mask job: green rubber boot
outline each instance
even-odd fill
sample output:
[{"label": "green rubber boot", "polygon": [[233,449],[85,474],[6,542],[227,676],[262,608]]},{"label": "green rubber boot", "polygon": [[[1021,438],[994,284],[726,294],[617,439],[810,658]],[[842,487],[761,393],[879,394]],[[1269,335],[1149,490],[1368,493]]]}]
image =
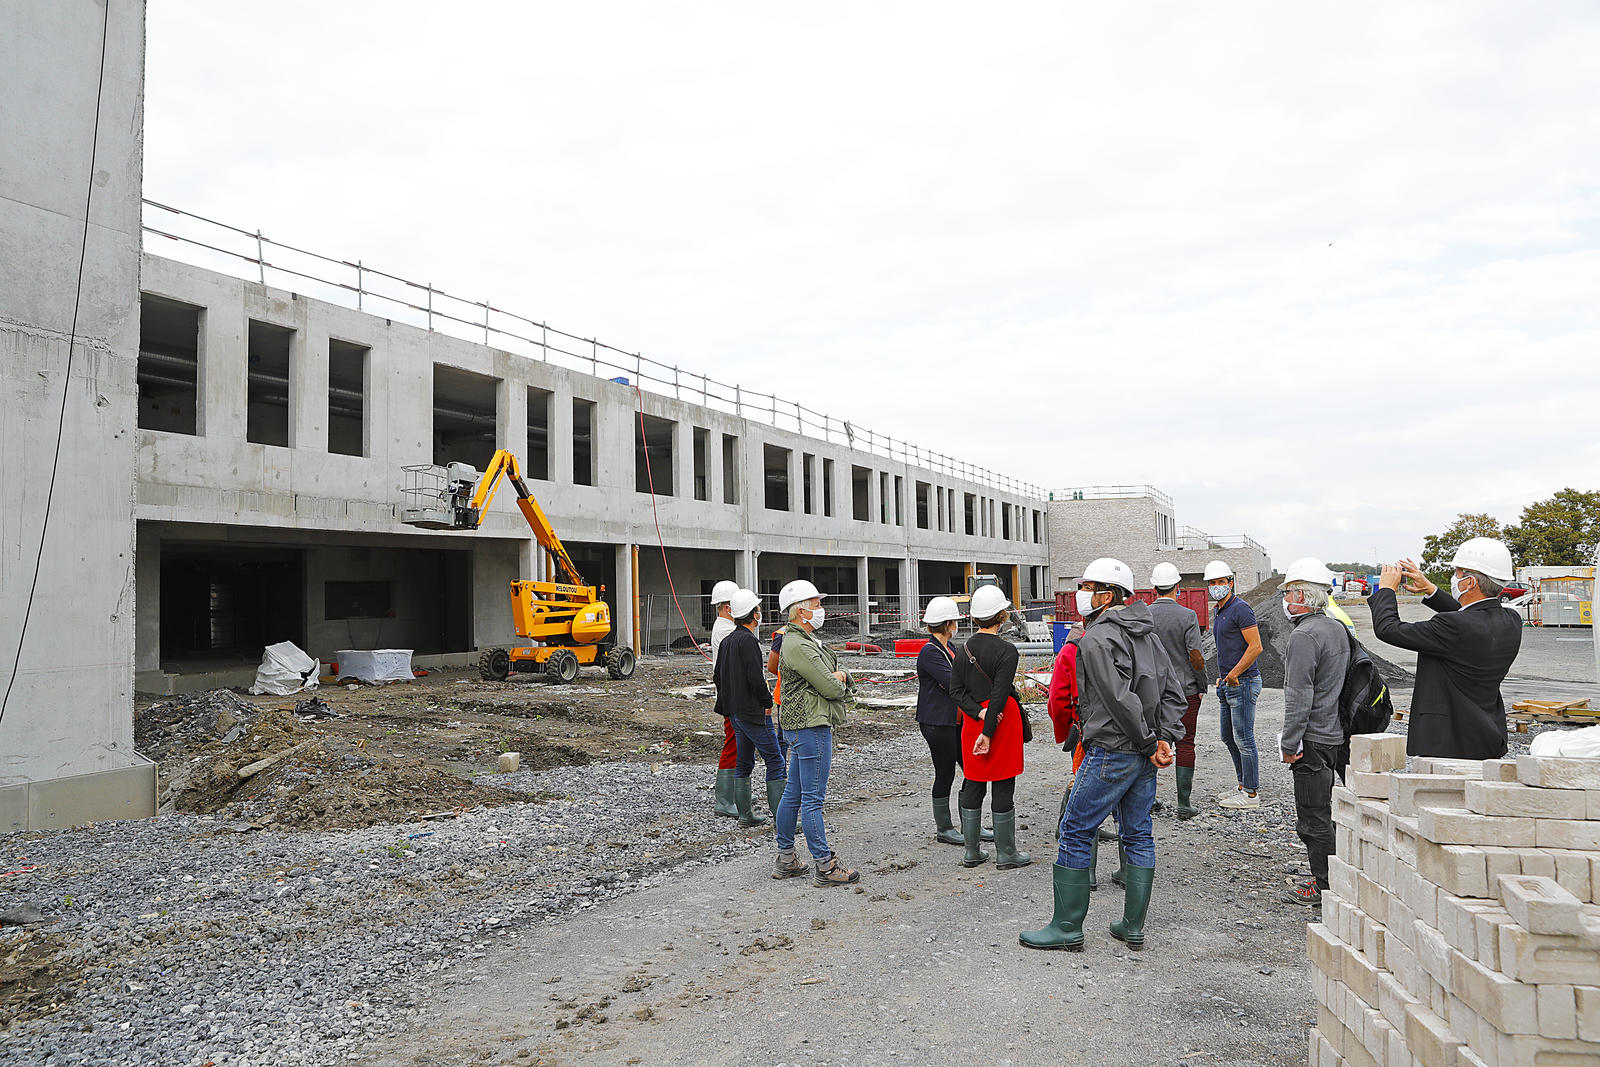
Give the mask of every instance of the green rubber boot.
[{"label": "green rubber boot", "polygon": [[765,816],[756,815],[753,810],[751,777],[735,778],[734,793],[738,821],[742,827],[752,827],[766,824],[768,820]]},{"label": "green rubber boot", "polygon": [[766,793],[769,805],[769,809],[775,823],[778,807],[787,785],[787,779],[779,779],[766,781]]},{"label": "green rubber boot", "polygon": [[1118,846],[1119,864],[1118,870],[1113,874],[1111,879],[1114,884],[1120,887],[1126,888],[1126,875],[1128,868],[1127,855],[1124,847],[1119,840]]},{"label": "green rubber boot", "polygon": [[714,811],[715,815],[720,817],[737,818],[738,812],[734,793],[735,769],[717,769],[716,776]]},{"label": "green rubber boot", "polygon": [[1177,805],[1176,812],[1178,819],[1187,819],[1192,818],[1200,814],[1200,810],[1192,805],[1191,800],[1195,769],[1191,767],[1177,767],[1175,772],[1176,776]]},{"label": "green rubber boot", "polygon": [[1015,844],[1015,809],[1011,811],[994,814],[992,819],[995,831],[996,855],[996,870],[1006,870],[1020,868],[1031,864],[1032,860],[1029,853],[1017,851]]},{"label": "green rubber boot", "polygon": [[981,834],[982,809],[971,809],[961,808],[960,813],[961,828],[965,852],[962,865],[969,868],[977,866],[989,860],[989,854],[980,848]]},{"label": "green rubber boot", "polygon": [[932,805],[936,826],[936,840],[941,843],[960,846],[964,844],[962,833],[954,827],[951,815],[949,796],[932,798]]},{"label": "green rubber boot", "polygon": [[1092,878],[1089,870],[1072,868],[1056,864],[1051,868],[1054,894],[1054,910],[1050,924],[1042,929],[1022,932],[1019,936],[1019,943],[1024,947],[1045,950],[1082,951],[1084,943],[1083,924],[1088,910]]},{"label": "green rubber boot", "polygon": [[1090,845],[1090,863],[1088,869],[1088,878],[1090,891],[1097,889],[1097,869],[1099,845],[1098,837],[1092,837]]},{"label": "green rubber boot", "polygon": [[1127,945],[1130,950],[1138,951],[1143,949],[1145,941],[1144,924],[1151,896],[1154,871],[1154,867],[1140,867],[1129,864],[1125,868],[1126,882],[1123,917],[1108,924],[1112,936]]}]

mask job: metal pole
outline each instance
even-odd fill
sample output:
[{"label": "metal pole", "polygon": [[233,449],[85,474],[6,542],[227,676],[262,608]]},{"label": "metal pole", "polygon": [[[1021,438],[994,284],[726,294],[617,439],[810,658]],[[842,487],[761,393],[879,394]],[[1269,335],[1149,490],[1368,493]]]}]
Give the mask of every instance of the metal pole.
[{"label": "metal pole", "polygon": [[735,387],[735,397],[736,415],[742,417],[742,387],[736,384]]},{"label": "metal pole", "polygon": [[673,381],[674,385],[674,391],[675,399],[681,400],[680,374],[678,365],[674,365],[673,369],[674,377]]},{"label": "metal pole", "polygon": [[262,232],[258,229],[256,234],[257,242],[257,249],[258,253],[257,258],[260,281],[264,286],[265,279],[264,272],[264,253]]},{"label": "metal pole", "polygon": [[433,290],[430,281],[427,285],[427,330],[433,331],[432,321],[433,305]]},{"label": "metal pole", "polygon": [[361,261],[358,260],[357,266],[358,278],[357,290],[358,298],[358,310],[363,310],[364,278],[364,270]]},{"label": "metal pole", "polygon": [[485,321],[484,325],[485,335],[485,344],[489,344],[490,332],[490,306],[488,301],[484,301],[485,317]]}]

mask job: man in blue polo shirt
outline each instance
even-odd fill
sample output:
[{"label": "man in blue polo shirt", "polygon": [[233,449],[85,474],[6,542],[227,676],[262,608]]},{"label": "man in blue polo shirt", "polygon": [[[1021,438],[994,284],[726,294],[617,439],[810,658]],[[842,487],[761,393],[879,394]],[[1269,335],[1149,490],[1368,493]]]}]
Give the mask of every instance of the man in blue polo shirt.
[{"label": "man in blue polo shirt", "polygon": [[1234,593],[1234,573],[1227,563],[1215,560],[1207,564],[1204,573],[1210,599],[1217,604],[1213,625],[1219,672],[1217,691],[1220,705],[1221,735],[1236,768],[1237,789],[1219,794],[1216,798],[1222,807],[1234,810],[1259,808],[1259,761],[1254,732],[1256,705],[1262,687],[1261,676],[1255,662],[1263,650],[1254,610]]}]

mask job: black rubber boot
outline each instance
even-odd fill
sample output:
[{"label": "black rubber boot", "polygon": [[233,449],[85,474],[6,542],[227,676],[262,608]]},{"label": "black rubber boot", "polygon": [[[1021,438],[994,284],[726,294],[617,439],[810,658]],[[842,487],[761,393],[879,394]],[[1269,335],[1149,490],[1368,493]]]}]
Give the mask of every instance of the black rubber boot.
[{"label": "black rubber boot", "polygon": [[951,816],[949,796],[931,798],[936,827],[936,840],[941,843],[960,846],[964,844],[962,833],[955,828]]},{"label": "black rubber boot", "polygon": [[996,869],[1001,870],[1015,869],[1026,866],[1032,863],[1030,854],[1018,851],[1015,845],[1015,810],[1006,812],[994,813],[993,820],[996,837]]},{"label": "black rubber boot", "polygon": [[766,793],[769,805],[769,809],[775,824],[778,807],[787,785],[787,779],[779,779],[766,781]]},{"label": "black rubber boot", "polygon": [[1113,937],[1125,943],[1131,951],[1143,950],[1145,942],[1144,924],[1151,897],[1154,871],[1154,867],[1139,867],[1131,865],[1125,867],[1126,882],[1123,917],[1110,923],[1109,930]]},{"label": "black rubber boot", "polygon": [[1088,870],[1089,887],[1090,891],[1097,889],[1097,868],[1099,845],[1098,837],[1091,837],[1090,848],[1090,858]]},{"label": "black rubber boot", "polygon": [[960,821],[965,852],[962,865],[969,868],[977,866],[989,860],[989,853],[980,848],[982,809],[971,809],[961,808],[960,813]]},{"label": "black rubber boot", "polygon": [[735,769],[719,769],[716,773],[716,780],[714,810],[715,815],[722,817],[737,818],[738,812],[733,790],[736,774]]},{"label": "black rubber boot", "polygon": [[1045,950],[1081,951],[1084,944],[1083,923],[1088,910],[1092,878],[1088,869],[1077,869],[1055,864],[1052,868],[1054,907],[1052,919],[1045,928],[1019,933],[1019,943],[1024,947]]},{"label": "black rubber boot", "polygon": [[756,815],[753,810],[751,777],[735,778],[734,792],[737,814],[740,825],[747,828],[766,824],[768,820],[765,816]]},{"label": "black rubber boot", "polygon": [[1194,767],[1177,767],[1175,772],[1176,776],[1177,805],[1176,812],[1178,819],[1187,819],[1192,818],[1200,814],[1200,810],[1192,805],[1192,792],[1194,776]]},{"label": "black rubber boot", "polygon": [[1128,869],[1127,853],[1120,840],[1118,845],[1119,865],[1111,880],[1116,886],[1126,888],[1126,873]]}]

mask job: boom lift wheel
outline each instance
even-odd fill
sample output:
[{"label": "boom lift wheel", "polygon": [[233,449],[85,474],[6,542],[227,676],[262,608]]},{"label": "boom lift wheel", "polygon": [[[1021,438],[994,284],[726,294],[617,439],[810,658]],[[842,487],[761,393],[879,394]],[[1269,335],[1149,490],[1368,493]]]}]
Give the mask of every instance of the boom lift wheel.
[{"label": "boom lift wheel", "polygon": [[576,680],[579,674],[580,666],[574,653],[566,649],[560,649],[552,654],[546,662],[546,674],[552,681],[563,684],[568,684]]},{"label": "boom lift wheel", "polygon": [[608,674],[614,679],[627,679],[633,675],[636,664],[635,657],[632,649],[624,646],[619,646],[608,651],[605,658]]},{"label": "boom lift wheel", "polygon": [[509,652],[502,648],[493,648],[484,651],[480,656],[478,665],[481,678],[487,681],[502,681],[506,679],[510,668],[510,661]]}]

